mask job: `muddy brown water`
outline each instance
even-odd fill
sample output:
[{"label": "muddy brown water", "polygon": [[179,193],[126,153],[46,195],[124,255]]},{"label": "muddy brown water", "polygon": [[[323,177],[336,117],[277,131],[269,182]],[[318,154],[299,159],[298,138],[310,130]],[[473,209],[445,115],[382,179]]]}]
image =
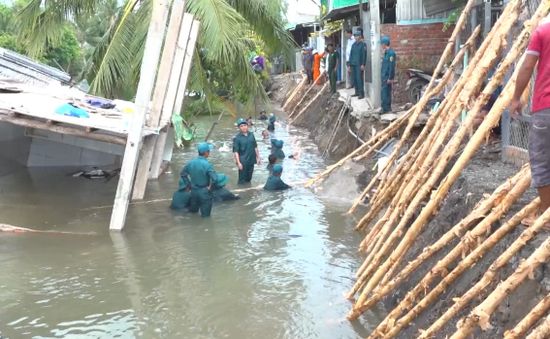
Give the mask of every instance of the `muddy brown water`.
[{"label": "muddy brown water", "polygon": [[[0,167],[0,222],[37,229],[82,232],[94,231],[98,235],[24,234],[0,234],[0,337],[5,338],[350,338],[364,337],[376,322],[377,314],[370,314],[360,322],[350,323],[344,319],[351,305],[343,296],[353,283],[352,279],[361,259],[357,252],[360,236],[353,231],[352,221],[343,216],[347,206],[320,200],[312,191],[298,187],[280,194],[254,190],[243,193],[240,201],[215,205],[211,219],[203,219],[198,216],[170,211],[166,201],[131,206],[124,233],[112,233],[107,230],[111,208],[95,208],[112,204],[116,183],[68,176],[75,168],[25,169],[3,161]],[[299,150],[303,153],[299,161],[285,159],[283,177],[288,183],[304,180],[325,166],[315,145],[310,142],[305,131],[278,126],[275,136],[284,140],[287,155]],[[220,151],[224,142],[229,146],[235,131],[231,121],[224,121],[212,134],[218,149],[212,152],[211,160],[218,171],[231,176],[229,187],[234,189],[237,175],[230,152]],[[179,170],[184,162],[195,156],[194,149],[176,151],[170,171],[158,181],[150,183],[146,200],[169,198],[177,184]],[[267,176],[264,163],[255,173],[253,185],[263,184]],[[256,132],[263,158],[267,159],[268,145],[260,140],[259,126]],[[201,122],[203,132],[208,129],[209,118]]]}]

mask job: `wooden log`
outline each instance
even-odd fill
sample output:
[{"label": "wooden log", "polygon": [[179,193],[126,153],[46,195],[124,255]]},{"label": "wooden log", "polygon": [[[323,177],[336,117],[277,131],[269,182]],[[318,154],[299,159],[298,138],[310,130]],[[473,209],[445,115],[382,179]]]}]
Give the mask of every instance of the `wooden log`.
[{"label": "wooden log", "polygon": [[[550,294],[541,299],[533,309],[511,330],[504,332],[504,339],[519,339],[524,338],[529,330],[541,319],[549,312],[550,308]],[[550,334],[550,326],[547,333]]]},{"label": "wooden log", "polygon": [[169,9],[169,0],[158,0],[153,3],[153,11],[145,46],[145,50],[140,72],[141,75],[136,96],[136,111],[130,126],[119,180],[112,214],[110,224],[110,229],[120,231],[124,226],[131,192],[136,172],[137,163],[142,141],[142,134],[146,113],[153,90],[156,72],[152,71],[157,69],[160,59],[161,49],[165,34]]},{"label": "wooden log", "polygon": [[[490,328],[490,317],[497,307],[537,268],[542,264],[547,262],[550,258],[550,237],[548,237],[534,253],[525,260],[521,262],[515,272],[504,281],[500,283],[492,293],[467,316],[463,320],[459,322],[457,330],[450,339],[467,339],[478,326],[483,330]],[[532,227],[534,228],[543,226],[550,221],[550,208],[538,219]]]},{"label": "wooden log", "polygon": [[[441,82],[432,90],[427,90],[425,95],[423,95],[419,102],[415,107],[413,113],[409,119],[408,124],[402,136],[392,152],[387,163],[382,170],[378,172],[360,196],[356,199],[348,212],[349,214],[353,213],[362,201],[363,201],[379,178],[384,178],[388,176],[390,170],[400,154],[403,146],[408,140],[418,118],[425,108],[428,102],[431,98],[440,94],[443,90],[451,78],[452,72],[456,66],[463,59],[466,49],[475,42],[481,30],[479,25],[470,36],[464,46],[455,57],[450,68],[446,72]],[[469,5],[474,2],[473,0],[469,0]],[[367,156],[363,155],[360,159]]]},{"label": "wooden log", "polygon": [[[179,60],[174,60],[175,58],[179,37],[189,33],[184,26],[191,24],[192,16],[188,14],[184,19],[185,4],[185,0],[175,0],[172,7],[161,59],[158,69],[149,117],[147,118],[146,125],[158,129],[164,104],[167,94],[169,84],[176,80],[172,76],[173,68],[179,66]],[[149,177],[149,173],[155,145],[158,137],[156,136],[149,136],[144,139],[132,195],[132,200],[140,200],[144,198],[146,186]]]},{"label": "wooden log", "polygon": [[[496,32],[500,30],[502,20],[498,20],[487,37],[484,40],[468,66],[464,71],[458,81],[446,97],[438,111],[439,112],[444,112],[448,109],[449,105],[453,105],[456,101],[461,93],[467,81],[469,81],[475,69],[488,47],[493,43]],[[425,137],[427,133],[438,132],[440,128],[432,128],[436,119],[442,119],[439,114],[435,116],[432,114],[427,124],[411,148],[409,153],[413,154],[424,142]],[[375,196],[375,200],[380,200],[386,199],[391,196],[395,190],[395,185],[400,182],[408,182],[412,179],[404,180],[394,180],[390,181],[390,188],[386,187],[386,181],[381,182]],[[409,169],[416,164],[417,159],[424,160],[427,155],[421,155],[416,159],[407,158],[409,154],[407,156],[400,167],[408,173],[412,172]],[[506,6],[502,14],[501,18],[507,17],[512,9],[511,6]],[[384,197],[380,199],[377,197],[383,193]]]},{"label": "wooden log", "polygon": [[[519,172],[524,174],[500,202],[485,218],[477,214],[472,216],[474,221],[480,218],[484,219],[462,238],[460,242],[432,268],[429,272],[406,296],[388,315],[384,321],[378,326],[377,331],[381,333],[387,332],[389,324],[393,324],[402,314],[410,309],[414,304],[414,302],[439,275],[447,270],[450,266],[453,263],[471,248],[475,246],[475,241],[487,233],[493,223],[503,216],[507,211],[523,194],[529,187],[531,180],[528,168]],[[380,300],[383,294],[379,294],[373,297],[370,303],[366,297],[358,299],[358,309],[349,316],[357,316],[373,305],[376,300]],[[401,330],[397,324],[393,326],[396,331]],[[403,322],[404,326],[409,322]],[[365,291],[363,291],[362,297]]]},{"label": "wooden log", "polygon": [[[341,167],[348,161],[362,152],[364,152],[370,148],[374,150],[380,145],[387,140],[402,127],[408,117],[404,115],[391,123],[387,128],[379,132],[365,143],[351,153],[346,156],[333,165],[329,166],[325,170],[306,182],[305,187],[311,187],[316,184],[320,183],[326,179],[333,171]],[[379,141],[383,139],[385,141]]]},{"label": "wooden log", "polygon": [[550,332],[550,313],[539,326],[534,329],[532,333],[531,333],[525,338],[528,339],[548,339],[548,335]]},{"label": "wooden log", "polygon": [[466,5],[462,11],[460,16],[456,23],[455,29],[450,37],[441,57],[438,62],[434,70],[432,77],[428,86],[428,90],[433,87],[438,76],[447,60],[451,56],[456,45],[457,38],[459,37],[465,26],[470,13],[473,7],[478,2],[475,0],[469,0]]},{"label": "wooden log", "polygon": [[[447,232],[433,244],[425,248],[421,254],[416,259],[412,261],[393,279],[387,284],[380,288],[376,289],[370,297],[356,312],[359,314],[369,309],[383,298],[388,295],[415,271],[427,260],[437,253],[455,239],[463,236],[467,230],[471,228],[474,224],[485,217],[486,215],[494,206],[499,204],[506,195],[508,195],[512,188],[516,186],[521,178],[529,174],[527,165],[525,167],[499,187],[488,197],[480,201],[470,214],[464,218]],[[353,314],[349,314],[353,320]]]},{"label": "wooden log", "polygon": [[[451,171],[453,180],[444,180],[435,195],[421,212],[419,216],[408,229],[397,246],[386,261],[379,267],[365,288],[367,291],[376,286],[385,276],[389,277],[399,263],[427,222],[433,215],[444,197],[462,170],[467,163],[466,158],[469,160],[482,143],[486,136],[497,122],[505,107],[509,104],[515,83],[510,82],[497,102],[468,145]],[[430,173],[429,179],[412,199],[394,232],[395,236],[390,237],[389,241],[393,241],[399,236],[398,231],[403,230],[408,223],[418,210],[420,205],[444,171],[446,166],[456,153],[469,128],[473,125],[475,117],[481,108],[499,84],[512,63],[516,60],[518,55],[525,47],[521,48],[522,44],[526,45],[528,41],[528,35],[527,40],[523,38],[516,40],[515,46],[503,61],[494,76],[476,102],[466,120],[460,127],[453,138],[435,163],[435,169],[427,167],[423,173]],[[501,29],[506,33],[519,16],[520,1],[514,0],[507,5],[515,8],[513,12],[505,18]],[[494,53],[487,53],[483,63],[478,66],[482,68],[477,72],[486,77],[487,66],[495,60],[485,60],[494,58]],[[467,100],[463,97],[458,106],[464,105]],[[476,87],[477,83],[470,83],[467,87]]]},{"label": "wooden log", "polygon": [[288,124],[292,124],[305,113],[314,102],[322,96],[328,87],[328,83],[326,83],[321,89],[306,105],[294,118],[290,118],[290,115]]},{"label": "wooden log", "polygon": [[299,94],[307,84],[307,76],[304,75],[301,81],[284,103],[282,107],[283,111],[287,111],[292,102],[296,99]]},{"label": "wooden log", "polygon": [[431,334],[435,334],[447,323],[452,319],[473,300],[479,298],[480,294],[487,289],[490,284],[497,279],[499,270],[506,266],[511,259],[519,253],[526,245],[530,241],[541,231],[550,218],[550,210],[548,210],[531,226],[523,231],[521,235],[498,257],[484,274],[482,278],[478,282],[459,298],[453,299],[454,303],[448,308],[442,316],[438,319],[425,331],[424,337],[429,338]]},{"label": "wooden log", "polygon": [[[425,296],[403,317],[399,319],[386,335],[388,337],[395,337],[400,331],[411,323],[417,316],[423,312],[432,304],[437,301],[440,296],[446,291],[448,287],[466,271],[473,266],[490,250],[509,233],[515,229],[521,222],[521,220],[537,210],[540,204],[540,200],[536,199],[516,214],[507,222],[490,236],[480,245],[467,256],[448,274]],[[448,268],[443,267],[439,272]]]},{"label": "wooden log", "polygon": [[[309,95],[318,85],[322,76],[320,76],[312,83],[292,110],[288,115],[288,119],[292,119],[293,117],[297,112],[298,108],[300,108],[303,103],[307,101]],[[323,90],[326,86],[326,84],[324,85],[320,91],[321,93]],[[323,74],[321,75],[323,75],[327,72],[323,72]],[[304,110],[302,109],[299,111],[301,112]],[[309,107],[309,104],[305,105]],[[308,102],[311,103],[311,101]],[[318,96],[317,94],[316,97]]]},{"label": "wooden log", "polygon": [[[194,19],[185,51],[185,57],[182,69],[176,98],[173,111],[169,111],[163,110],[161,120],[161,124],[169,124],[169,123],[174,112],[180,112],[187,92],[187,83],[192,64],[192,60],[195,53],[195,47],[198,36],[200,26],[200,22]],[[151,169],[149,173],[149,177],[156,180],[160,174],[168,136],[168,128],[165,129],[161,130],[153,154],[153,158],[151,164]]]}]

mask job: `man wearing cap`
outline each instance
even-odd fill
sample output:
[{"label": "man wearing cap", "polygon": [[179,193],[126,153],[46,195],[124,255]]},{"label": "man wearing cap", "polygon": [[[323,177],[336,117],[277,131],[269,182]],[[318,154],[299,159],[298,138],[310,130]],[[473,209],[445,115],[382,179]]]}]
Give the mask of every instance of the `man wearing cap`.
[{"label": "man wearing cap", "polygon": [[349,84],[350,84],[349,88],[353,88],[354,87],[353,78],[351,71],[351,67],[349,66],[349,62],[350,58],[352,45],[355,43],[355,38],[354,38],[352,30],[348,29],[346,32],[347,39],[346,46],[346,57],[347,71],[349,79]]},{"label": "man wearing cap", "polygon": [[269,176],[267,181],[264,187],[264,190],[270,191],[274,191],[285,190],[291,188],[291,186],[287,185],[281,178],[283,167],[279,164],[275,164],[273,167],[272,174]]},{"label": "man wearing cap", "polygon": [[392,87],[395,77],[396,55],[395,51],[390,47],[390,38],[387,36],[383,36],[381,39],[381,43],[384,54],[383,57],[381,72],[381,78],[382,82],[381,95],[382,113],[391,112],[392,91]]},{"label": "man wearing cap", "polygon": [[355,94],[351,96],[356,96],[360,99],[364,98],[365,95],[364,90],[364,75],[363,73],[365,69],[366,59],[366,48],[365,44],[362,40],[362,31],[359,30],[354,33],[355,41],[351,48],[350,57],[348,63],[351,69],[351,72],[355,89]]},{"label": "man wearing cap", "polygon": [[212,186],[212,194],[214,202],[219,202],[237,200],[241,197],[230,192],[225,186],[228,181],[228,177],[223,174],[218,174],[216,180]]},{"label": "man wearing cap", "polygon": [[255,164],[261,164],[261,161],[256,140],[253,134],[249,132],[247,121],[241,118],[236,122],[240,132],[233,138],[233,149],[235,161],[239,171],[239,177],[238,184],[241,185],[251,182]]},{"label": "man wearing cap", "polygon": [[278,160],[282,160],[285,158],[285,154],[283,150],[284,141],[282,140],[275,139],[271,139],[271,146],[272,146],[271,150],[271,154],[273,154]]},{"label": "man wearing cap", "polygon": [[186,184],[191,186],[191,197],[189,209],[190,212],[195,213],[200,210],[202,217],[210,217],[212,206],[212,195],[210,191],[211,185],[217,180],[217,176],[212,166],[207,159],[210,154],[210,144],[202,142],[197,147],[199,156],[188,163],[181,171],[181,177]]}]

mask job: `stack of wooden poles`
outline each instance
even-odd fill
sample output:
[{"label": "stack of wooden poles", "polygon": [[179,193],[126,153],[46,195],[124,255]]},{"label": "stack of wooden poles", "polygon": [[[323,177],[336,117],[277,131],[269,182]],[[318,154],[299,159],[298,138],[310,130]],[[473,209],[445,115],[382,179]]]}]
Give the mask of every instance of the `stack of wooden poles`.
[{"label": "stack of wooden poles", "polygon": [[[441,296],[458,278],[486,255],[494,246],[519,225],[521,220],[538,209],[540,202],[537,198],[524,207],[495,232],[491,233],[491,226],[500,220],[528,189],[531,182],[530,170],[527,165],[489,196],[478,203],[472,212],[426,249],[414,260],[405,265],[402,260],[438,210],[462,171],[485,142],[510,103],[516,86],[515,80],[533,29],[550,13],[550,1],[542,1],[537,10],[517,36],[510,36],[527,4],[520,0],[510,0],[502,14],[438,109],[432,113],[425,127],[415,140],[409,140],[414,124],[430,98],[440,93],[451,80],[456,68],[460,67],[466,50],[472,49],[479,34],[478,27],[454,58],[439,84],[431,83],[422,99],[402,117],[391,124],[355,151],[308,182],[306,186],[315,186],[348,161],[360,161],[372,155],[374,151],[398,133],[402,133],[401,139],[390,156],[390,160],[355,201],[349,212],[353,213],[361,203],[368,199],[369,209],[357,224],[356,229],[367,233],[359,248],[367,255],[356,276],[357,280],[347,297],[355,302],[347,318],[354,320],[393,292],[429,259],[444,249],[449,250],[407,294],[371,334],[370,338],[394,338]],[[421,332],[420,338],[437,337],[438,331],[472,302],[478,302],[480,295],[485,298],[458,324],[458,328],[452,338],[466,338],[476,330],[489,328],[491,315],[507,296],[515,289],[539,266],[550,259],[550,239],[546,240],[532,255],[525,259],[510,277],[503,281],[492,292],[485,289],[498,278],[498,272],[536,236],[550,219],[550,211],[546,211],[498,258],[480,280],[463,295],[454,296],[452,306],[425,330]],[[548,328],[550,320],[546,316],[550,308],[550,296],[541,301],[514,329],[506,333],[506,338],[523,338],[538,322],[542,322],[532,335]],[[438,74],[445,63],[450,60],[455,42],[464,27],[475,0],[469,0],[458,22],[434,74]],[[503,83],[505,88],[479,127],[475,125],[476,118],[494,92]],[[504,84],[506,75],[515,68],[511,80]],[[491,69],[497,70],[482,89]],[[468,116],[460,123],[461,114],[466,111]],[[408,145],[408,151],[402,156],[402,150]],[[510,37],[514,43],[508,45]]]}]

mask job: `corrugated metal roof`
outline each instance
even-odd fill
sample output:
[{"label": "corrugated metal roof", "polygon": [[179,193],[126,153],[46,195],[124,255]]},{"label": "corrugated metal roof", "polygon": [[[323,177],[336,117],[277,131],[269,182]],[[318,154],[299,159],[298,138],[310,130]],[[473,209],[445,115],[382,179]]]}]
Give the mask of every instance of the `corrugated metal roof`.
[{"label": "corrugated metal roof", "polygon": [[2,48],[0,48],[0,77],[24,83],[29,83],[42,86],[54,83],[57,84],[70,84],[71,76],[67,73],[47,65],[42,64],[34,60],[13,51]]}]

